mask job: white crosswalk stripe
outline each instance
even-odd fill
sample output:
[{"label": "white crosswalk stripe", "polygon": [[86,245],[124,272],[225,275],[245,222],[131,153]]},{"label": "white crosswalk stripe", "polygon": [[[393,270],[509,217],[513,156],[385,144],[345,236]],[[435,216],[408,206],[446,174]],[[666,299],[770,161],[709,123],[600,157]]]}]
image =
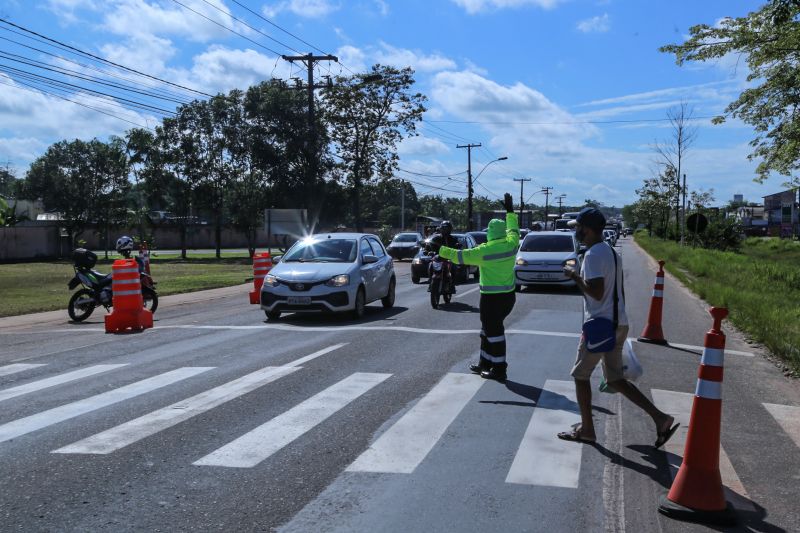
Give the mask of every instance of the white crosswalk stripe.
[{"label": "white crosswalk stripe", "polygon": [[170,371],[115,389],[81,400],[67,404],[7,423],[0,426],[0,442],[5,442],[12,439],[76,417],[135,397],[197,375],[213,369],[215,367],[183,367],[178,369]]},{"label": "white crosswalk stripe", "polygon": [[74,381],[127,366],[127,364],[111,364],[107,365],[96,365],[61,374],[29,383],[6,389],[0,391],[0,401],[7,400],[16,397]]},{"label": "white crosswalk stripe", "polygon": [[36,368],[47,365],[43,364],[28,364],[19,363],[15,364],[11,364],[3,366],[0,366],[0,376],[4,376],[13,374]]},{"label": "white crosswalk stripe", "polygon": [[581,421],[576,401],[574,381],[566,381],[546,380],[528,426],[506,479],[506,483],[573,488],[578,487],[583,446],[558,439],[555,435]]},{"label": "white crosswalk stripe", "polygon": [[[665,444],[664,449],[669,454],[671,474],[674,478],[681,464],[687,437],[692,408],[695,396],[689,393],[652,389],[651,391],[654,403],[663,411],[673,416],[676,422],[680,423],[680,427],[673,437]],[[756,510],[750,499],[727,454],[721,445],[719,457],[719,468],[723,484],[729,491],[729,495],[735,499],[734,506],[738,509]]]},{"label": "white crosswalk stripe", "polygon": [[256,466],[282,448],[295,440],[374,387],[389,378],[392,374],[372,373],[355,373],[314,396],[195,462],[194,465],[248,468]]},{"label": "white crosswalk stripe", "polygon": [[108,454],[212,409],[300,369],[302,367],[266,367],[227,383],[150,413],[133,420],[54,451],[53,453],[103,454]]},{"label": "white crosswalk stripe", "polygon": [[412,473],[428,454],[456,417],[484,383],[480,377],[469,374],[447,374],[439,383],[389,429],[352,464],[348,467],[347,471],[400,473]]},{"label": "white crosswalk stripe", "polygon": [[765,403],[763,405],[786,433],[799,448],[800,446],[800,407]]}]

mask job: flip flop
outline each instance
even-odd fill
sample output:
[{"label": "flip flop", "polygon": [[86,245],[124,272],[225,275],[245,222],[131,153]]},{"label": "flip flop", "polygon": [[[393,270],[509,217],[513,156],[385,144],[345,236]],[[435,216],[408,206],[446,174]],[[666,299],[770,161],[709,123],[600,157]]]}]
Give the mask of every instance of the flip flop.
[{"label": "flip flop", "polygon": [[662,446],[667,443],[674,434],[678,428],[680,424],[676,422],[671,428],[664,432],[658,432],[656,441],[654,445],[656,449],[660,448]]},{"label": "flip flop", "polygon": [[585,443],[589,444],[593,444],[597,441],[594,439],[588,439],[581,436],[578,429],[573,430],[568,432],[561,432],[557,434],[557,437],[562,440],[573,442]]}]

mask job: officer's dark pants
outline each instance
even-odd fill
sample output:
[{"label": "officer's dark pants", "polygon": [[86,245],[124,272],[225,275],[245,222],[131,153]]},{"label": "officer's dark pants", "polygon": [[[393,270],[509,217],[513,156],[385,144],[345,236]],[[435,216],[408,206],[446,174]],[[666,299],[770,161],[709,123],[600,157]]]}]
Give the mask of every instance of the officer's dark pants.
[{"label": "officer's dark pants", "polygon": [[495,366],[506,370],[506,343],[504,323],[505,318],[509,315],[515,304],[515,292],[496,294],[481,294],[480,301],[480,318],[482,326],[481,335],[481,344],[480,363],[481,367],[488,369]]}]

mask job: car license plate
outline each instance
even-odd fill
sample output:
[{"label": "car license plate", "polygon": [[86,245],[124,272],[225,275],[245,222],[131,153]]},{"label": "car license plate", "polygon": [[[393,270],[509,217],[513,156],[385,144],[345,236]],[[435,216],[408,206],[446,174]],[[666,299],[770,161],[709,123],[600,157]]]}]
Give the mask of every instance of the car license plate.
[{"label": "car license plate", "polygon": [[533,279],[542,280],[551,280],[558,279],[560,275],[553,273],[533,273],[532,275]]},{"label": "car license plate", "polygon": [[287,303],[290,305],[310,305],[311,303],[311,298],[309,297],[288,297]]}]

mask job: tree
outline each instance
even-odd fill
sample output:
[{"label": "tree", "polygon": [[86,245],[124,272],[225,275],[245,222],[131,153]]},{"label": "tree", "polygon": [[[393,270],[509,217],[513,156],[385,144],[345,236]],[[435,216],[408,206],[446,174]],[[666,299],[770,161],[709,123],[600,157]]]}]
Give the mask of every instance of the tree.
[{"label": "tree", "polygon": [[95,139],[89,141],[61,141],[50,146],[45,153],[32,163],[25,177],[24,193],[28,199],[41,199],[47,209],[59,212],[69,237],[69,245],[73,245],[75,237],[81,234],[87,223],[110,221],[115,212],[117,199],[128,188],[127,173],[127,159],[121,146],[115,140],[108,144]]},{"label": "tree", "polygon": [[426,99],[421,93],[409,93],[415,82],[411,68],[398,69],[388,66],[374,65],[369,73],[336,78],[333,84],[324,91],[325,116],[329,125],[331,138],[335,151],[340,159],[345,181],[351,186],[353,212],[356,230],[363,231],[363,215],[361,211],[361,196],[363,184],[379,178],[389,179],[397,168],[397,143],[405,136],[415,134],[416,123],[421,120],[425,108],[423,104]]},{"label": "tree", "polygon": [[0,168],[0,195],[8,197],[15,197],[19,195],[21,191],[21,180],[17,179],[14,173],[14,169],[10,167],[10,163],[6,163],[5,167]]},{"label": "tree", "polygon": [[[727,106],[724,113],[713,120],[715,124],[723,123],[729,118],[738,118],[755,128],[756,136],[749,144],[754,148],[748,158],[758,160],[756,181],[764,182],[772,171],[784,176],[793,176],[800,167],[800,94],[797,89],[800,76],[800,64],[797,59],[800,52],[800,0],[770,0],[761,8],[743,17],[722,19],[715,27],[702,24],[690,28],[690,38],[683,43],[664,46],[661,51],[674,54],[679,65],[694,61],[704,62],[731,54],[743,55],[749,68],[748,82],[756,82],[755,86],[744,90],[739,97]],[[800,186],[800,179],[795,175],[786,184],[791,187]]]},{"label": "tree", "polygon": [[661,172],[655,176],[644,180],[642,188],[635,190],[640,198],[639,212],[641,217],[647,220],[648,229],[651,233],[655,225],[657,235],[663,238],[667,237],[670,212],[674,200],[678,194],[680,185],[678,181],[675,167],[668,166]]},{"label": "tree", "polygon": [[674,199],[675,211],[675,236],[680,235],[683,242],[684,236],[684,225],[681,221],[681,194],[683,194],[684,213],[685,211],[686,195],[685,186],[680,185],[683,168],[683,161],[687,153],[695,142],[697,134],[697,128],[691,124],[694,112],[692,107],[683,101],[678,106],[668,109],[667,116],[671,129],[671,136],[667,139],[653,144],[653,149],[657,155],[657,163],[675,174],[677,182]]}]

